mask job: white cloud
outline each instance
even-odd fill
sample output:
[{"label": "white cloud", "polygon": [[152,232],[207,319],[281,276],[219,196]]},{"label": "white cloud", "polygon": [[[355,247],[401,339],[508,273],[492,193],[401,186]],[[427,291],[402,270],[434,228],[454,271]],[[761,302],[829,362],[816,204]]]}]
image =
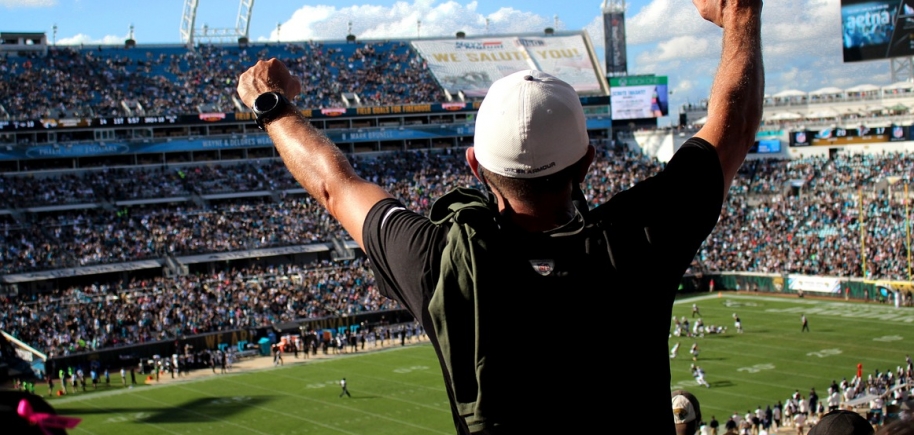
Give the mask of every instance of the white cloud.
[{"label": "white cloud", "polygon": [[661,41],[656,44],[656,49],[639,57],[640,62],[656,65],[656,68],[663,68],[663,64],[670,61],[695,59],[708,60],[712,60],[719,56],[714,53],[719,53],[720,49],[720,40],[711,40],[690,35],[684,36],[677,36],[665,41]]},{"label": "white cloud", "polygon": [[126,36],[107,35],[100,39],[96,39],[84,34],[78,34],[74,36],[56,40],[58,45],[115,45],[124,44],[127,38]]},{"label": "white cloud", "polygon": [[[840,0],[798,0],[789,2],[765,2],[762,17],[762,41],[766,75],[766,93],[772,94],[788,89],[810,91],[827,86],[845,88],[864,83],[887,84],[891,82],[889,61],[843,63],[841,44]],[[690,0],[655,0],[638,11],[629,10],[626,14],[626,30],[629,58],[629,73],[667,75],[672,90],[671,107],[677,107],[686,102],[695,102],[707,97],[720,55],[721,29],[701,19],[694,9]],[[598,30],[602,36],[602,20],[596,19],[586,27],[593,37],[598,51],[602,56],[603,40],[593,35]]]},{"label": "white cloud", "polygon": [[[471,37],[486,34],[487,19],[489,34],[538,33],[548,26],[560,30],[587,30],[599,59],[604,57],[603,19],[596,10],[593,19],[582,29],[567,28],[563,22],[554,25],[553,18],[507,7],[486,15],[478,12],[478,2],[461,3],[457,1],[413,0],[398,2],[390,6],[304,6],[281,24],[280,40],[344,40],[351,21],[353,34],[360,39],[409,39],[417,37],[449,37],[461,30]],[[774,93],[787,89],[814,90],[825,86],[848,87],[865,82],[887,84],[891,81],[888,61],[843,64],[840,35],[840,0],[797,0],[789,2],[765,2],[762,16],[763,48],[766,71],[766,92]],[[699,16],[690,0],[654,0],[638,10],[626,10],[626,34],[628,49],[628,70],[630,74],[655,74],[669,77],[672,107],[706,98],[719,62],[722,30]],[[277,40],[275,29],[270,35],[253,38],[260,40]]]},{"label": "white cloud", "polygon": [[696,11],[690,0],[655,0],[635,13],[630,10],[626,12],[626,31],[628,43],[636,45],[641,44],[657,43],[677,36],[709,34],[721,32],[713,25],[703,20]]},{"label": "white cloud", "polygon": [[19,8],[42,7],[50,7],[58,5],[56,0],[0,0],[0,6],[7,8]]},{"label": "white cloud", "polygon": [[[279,40],[344,40],[351,21],[353,34],[360,39],[387,39],[454,36],[459,30],[472,37],[486,34],[487,18],[489,34],[502,34],[540,32],[546,28],[554,26],[553,19],[511,8],[502,8],[488,15],[477,12],[478,3],[474,1],[464,4],[453,1],[438,2],[434,0],[414,0],[412,4],[401,0],[390,7],[366,5],[338,8],[334,6],[305,6],[296,11],[287,21],[281,23]],[[269,36],[261,36],[252,38],[258,40],[277,40],[277,33],[274,29]],[[558,30],[564,30],[560,21]]]},{"label": "white cloud", "polygon": [[[450,37],[460,30],[470,37],[493,34],[541,33],[545,27],[555,27],[559,30],[584,30],[589,34],[599,59],[604,57],[603,22],[596,7],[592,19],[581,29],[568,27],[561,21],[556,25],[553,17],[507,7],[485,14],[479,12],[479,2],[462,0],[402,0],[388,6],[365,5],[340,7],[331,4],[303,6],[282,22],[278,34],[275,28],[267,35],[252,35],[253,40],[344,40],[350,27],[358,39],[411,39],[417,37]],[[883,85],[892,82],[889,61],[843,63],[841,45],[840,0],[796,0],[765,3],[762,16],[763,48],[766,71],[766,93],[775,93],[789,88],[809,91],[828,86],[845,88],[864,83]],[[626,13],[626,32],[628,48],[628,70],[630,74],[653,74],[667,76],[672,90],[671,104],[674,108],[687,101],[694,102],[707,97],[719,61],[722,30],[700,18],[690,0],[654,0],[637,10],[630,8]],[[83,34],[58,40],[58,44],[122,44],[125,38],[117,35],[95,40]],[[40,6],[56,4],[51,0],[0,0],[2,6]]]}]

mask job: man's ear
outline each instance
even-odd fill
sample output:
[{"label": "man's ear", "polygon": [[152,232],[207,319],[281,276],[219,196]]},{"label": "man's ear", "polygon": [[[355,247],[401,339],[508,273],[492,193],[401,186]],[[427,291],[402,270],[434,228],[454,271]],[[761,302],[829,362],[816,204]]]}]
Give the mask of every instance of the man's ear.
[{"label": "man's ear", "polygon": [[468,164],[472,172],[477,179],[485,185],[485,181],[479,172],[479,163],[475,155],[475,149],[471,146],[466,149],[465,157]]},{"label": "man's ear", "polygon": [[587,151],[584,157],[579,161],[577,170],[575,174],[575,183],[582,183],[586,177],[589,172],[589,169],[594,160],[595,156],[595,149],[593,145],[588,145]]}]

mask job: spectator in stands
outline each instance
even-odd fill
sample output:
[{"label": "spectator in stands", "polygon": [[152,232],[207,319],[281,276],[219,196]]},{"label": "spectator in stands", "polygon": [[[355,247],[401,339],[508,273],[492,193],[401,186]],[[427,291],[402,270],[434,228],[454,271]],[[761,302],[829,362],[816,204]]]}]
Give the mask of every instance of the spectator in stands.
[{"label": "spectator in stands", "polygon": [[326,262],[303,265],[284,265],[218,272],[212,275],[196,274],[166,279],[138,280],[75,287],[40,295],[28,303],[21,298],[0,297],[0,328],[43,352],[56,356],[129,344],[176,338],[186,335],[229,329],[253,329],[300,318],[337,316],[399,308],[392,300],[382,298],[369,271],[360,259],[347,262]]},{"label": "spectator in stands", "polygon": [[855,411],[845,410],[839,410],[830,412],[822,417],[809,431],[807,435],[871,435],[875,432],[873,426],[863,417]]},{"label": "spectator in stands", "polygon": [[[540,374],[587,370],[580,359],[569,365],[538,366],[522,352],[535,339],[522,337],[490,347],[487,340],[472,341],[476,334],[491,334],[515,328],[540,301],[535,298],[514,298],[507,288],[524,288],[526,293],[547,299],[558,312],[575,312],[580,305],[574,298],[565,302],[550,298],[558,288],[586,288],[585,283],[604,282],[606,288],[623,288],[635,277],[650,276],[671,301],[676,282],[717,220],[722,199],[753,142],[761,116],[764,76],[761,56],[760,29],[761,1],[741,3],[695,0],[702,17],[724,28],[724,51],[709,106],[709,123],[679,150],[662,174],[639,184],[589,212],[579,188],[594,157],[577,93],[567,84],[539,71],[519,71],[493,83],[477,115],[475,143],[465,154],[475,176],[491,189],[492,198],[478,191],[456,190],[436,200],[429,219],[410,211],[383,188],[358,176],[337,146],[310,125],[287,99],[301,93],[302,85],[279,60],[261,61],[239,77],[238,93],[268,133],[294,176],[344,227],[369,256],[383,293],[405,304],[429,332],[437,331],[435,340],[445,374],[457,432],[483,431],[496,427],[511,433],[567,431],[604,423],[596,405],[554,401],[548,417],[529,419],[529,410],[538,408],[543,397],[561,398],[584,395],[590,386],[547,378],[533,384],[517,377],[512,369],[523,365]],[[645,334],[653,344],[646,361],[665,361],[667,376],[653,376],[631,388],[631,400],[649,409],[664,409],[659,392],[669,390],[669,369],[666,355],[667,329]],[[462,295],[483,293],[488,304],[476,320],[472,301],[455,308]],[[689,210],[675,228],[653,219]],[[565,332],[554,328],[535,341],[558,342]],[[594,242],[592,250],[584,254],[564,246],[583,246],[586,239]],[[662,432],[673,433],[672,415],[668,414]],[[636,271],[638,265],[651,265],[651,274]],[[478,323],[487,325],[485,332],[473,330]],[[669,306],[656,310],[667,318]],[[653,232],[645,241],[645,226]],[[470,271],[464,264],[481,267]]]},{"label": "spectator in stands", "polygon": [[236,111],[234,88],[239,71],[256,59],[276,56],[287,62],[295,72],[309,72],[301,97],[308,108],[343,107],[342,93],[353,93],[361,96],[364,104],[384,105],[443,101],[443,94],[418,54],[405,42],[371,42],[355,45],[344,43],[329,44],[307,42],[276,46],[221,46],[201,44],[190,50],[183,46],[135,48],[107,47],[103,50],[51,46],[46,57],[0,57],[0,113],[7,112],[16,120],[36,120],[40,118],[154,116]]},{"label": "spectator in stands", "polygon": [[698,399],[692,394],[683,390],[675,390],[671,392],[672,406],[676,435],[695,435],[699,427],[702,423],[700,405]]}]

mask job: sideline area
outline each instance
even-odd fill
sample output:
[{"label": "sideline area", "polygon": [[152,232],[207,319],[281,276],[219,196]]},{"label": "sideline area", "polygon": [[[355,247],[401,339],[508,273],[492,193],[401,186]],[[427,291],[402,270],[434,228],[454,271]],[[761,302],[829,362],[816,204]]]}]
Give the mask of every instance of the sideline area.
[{"label": "sideline area", "polygon": [[[61,404],[115,394],[125,393],[136,390],[144,390],[151,387],[162,386],[171,384],[205,380],[209,378],[269,369],[277,366],[272,355],[247,358],[234,362],[231,368],[227,368],[225,374],[221,373],[221,368],[217,367],[214,371],[208,368],[197,369],[172,377],[170,373],[160,376],[158,381],[147,374],[136,374],[136,380],[139,385],[135,388],[128,384],[125,388],[119,373],[111,373],[111,385],[106,387],[104,381],[100,382],[99,386],[96,390],[89,384],[86,392],[70,393],[66,395],[49,397],[47,384],[36,385],[35,393],[47,399],[53,404]],[[364,346],[353,352],[349,346],[344,347],[343,351],[330,350],[325,354],[321,349],[315,354],[309,354],[306,358],[301,351],[296,359],[293,353],[282,354],[282,363],[278,366],[304,364],[341,357],[345,357],[430,343],[425,333],[405,339],[402,345],[399,339],[387,339],[382,342],[371,340],[366,342]],[[59,383],[55,382],[54,391],[61,389]],[[68,385],[68,389],[73,388]]]}]

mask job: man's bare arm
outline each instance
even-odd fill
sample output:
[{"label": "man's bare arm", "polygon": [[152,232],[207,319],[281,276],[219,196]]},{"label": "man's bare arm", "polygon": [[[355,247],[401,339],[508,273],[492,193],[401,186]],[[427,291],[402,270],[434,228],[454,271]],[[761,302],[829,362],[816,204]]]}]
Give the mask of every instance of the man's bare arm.
[{"label": "man's bare arm", "polygon": [[[265,128],[290,172],[309,194],[313,197],[337,219],[363,250],[362,230],[365,219],[372,206],[381,200],[392,196],[378,185],[368,182],[357,175],[340,149],[328,138],[314,127],[294,107],[290,107],[266,124]],[[241,75],[239,79],[238,92],[245,104],[250,108],[261,93],[274,91],[289,96],[297,96],[301,88],[300,82],[294,78],[280,61],[273,59],[266,61],[261,61]]]},{"label": "man's bare arm", "polygon": [[764,95],[764,70],[761,43],[761,20],[762,0],[692,0],[701,16],[723,28],[723,36],[721,61],[712,87],[708,108],[708,121],[696,135],[712,144],[717,150],[724,176],[724,197],[754,141],[761,120]]}]

